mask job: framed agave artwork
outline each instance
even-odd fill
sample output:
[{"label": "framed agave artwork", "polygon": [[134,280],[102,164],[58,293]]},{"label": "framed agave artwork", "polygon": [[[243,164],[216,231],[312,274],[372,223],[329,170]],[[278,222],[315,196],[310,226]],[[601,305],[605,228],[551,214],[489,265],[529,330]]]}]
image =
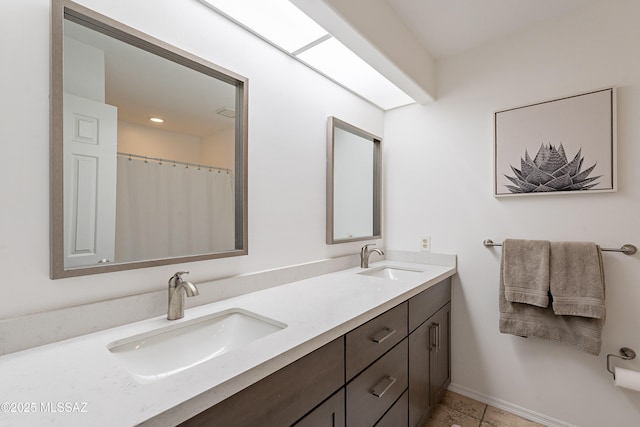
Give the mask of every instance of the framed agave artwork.
[{"label": "framed agave artwork", "polygon": [[616,191],[616,100],[615,87],[494,112],[494,193],[496,197],[521,195],[577,194]]}]

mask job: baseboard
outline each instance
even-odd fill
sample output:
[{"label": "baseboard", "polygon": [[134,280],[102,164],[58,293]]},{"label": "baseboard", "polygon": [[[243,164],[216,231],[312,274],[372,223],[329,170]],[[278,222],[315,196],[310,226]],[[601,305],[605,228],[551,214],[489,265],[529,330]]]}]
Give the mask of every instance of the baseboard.
[{"label": "baseboard", "polygon": [[489,396],[466,387],[451,383],[448,388],[448,390],[484,403],[509,412],[538,423],[548,427],[576,427],[576,426],[538,413],[506,401]]}]

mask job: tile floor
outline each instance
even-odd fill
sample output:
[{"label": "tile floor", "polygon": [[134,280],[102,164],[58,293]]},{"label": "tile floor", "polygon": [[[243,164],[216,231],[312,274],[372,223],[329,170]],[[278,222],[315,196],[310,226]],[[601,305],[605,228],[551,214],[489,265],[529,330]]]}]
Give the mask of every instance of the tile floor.
[{"label": "tile floor", "polygon": [[520,417],[511,413],[485,404],[453,392],[447,391],[442,401],[434,410],[424,427],[449,427],[456,424],[462,427],[544,427],[543,425]]}]

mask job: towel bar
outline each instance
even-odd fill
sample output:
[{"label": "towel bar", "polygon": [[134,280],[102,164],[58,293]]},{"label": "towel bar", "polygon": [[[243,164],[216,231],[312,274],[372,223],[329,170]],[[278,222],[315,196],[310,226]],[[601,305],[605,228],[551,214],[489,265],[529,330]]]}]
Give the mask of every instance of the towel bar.
[{"label": "towel bar", "polygon": [[[637,251],[637,246],[630,244],[625,244],[620,248],[601,248],[602,251],[613,252],[620,252],[626,255],[634,255]],[[502,246],[502,243],[494,243],[491,239],[487,239],[482,242],[487,247]]]}]

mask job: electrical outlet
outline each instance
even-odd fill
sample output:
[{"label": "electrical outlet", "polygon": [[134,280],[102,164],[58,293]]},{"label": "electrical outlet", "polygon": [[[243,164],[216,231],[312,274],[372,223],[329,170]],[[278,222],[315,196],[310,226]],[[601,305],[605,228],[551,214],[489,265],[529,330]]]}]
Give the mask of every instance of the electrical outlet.
[{"label": "electrical outlet", "polygon": [[425,252],[431,252],[431,236],[420,236],[420,251]]}]

